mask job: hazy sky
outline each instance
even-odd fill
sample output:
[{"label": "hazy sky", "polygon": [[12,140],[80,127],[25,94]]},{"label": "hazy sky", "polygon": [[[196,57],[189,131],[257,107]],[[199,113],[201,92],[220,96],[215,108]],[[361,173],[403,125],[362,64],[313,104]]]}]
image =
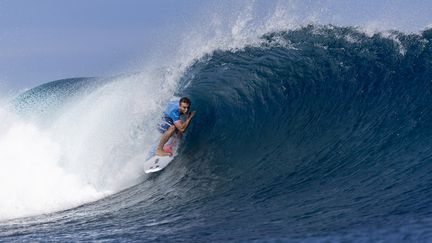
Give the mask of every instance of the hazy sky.
[{"label": "hazy sky", "polygon": [[[243,5],[250,5],[252,1],[148,0],[37,0],[0,0],[0,91],[17,90],[27,88],[50,81],[65,78],[87,76],[107,76],[122,72],[132,63],[137,63],[156,48],[163,48],[162,42],[176,41],[176,35],[189,26],[195,26],[212,11],[227,11],[232,15],[241,10]],[[255,8],[271,8],[279,4],[291,9],[294,15],[301,15],[313,11],[318,12],[317,21],[324,23],[329,22],[340,25],[361,25],[385,28],[394,28],[406,31],[418,31],[432,24],[432,1],[415,0],[411,1],[374,1],[337,0],[319,1],[267,1],[253,1]]]}]

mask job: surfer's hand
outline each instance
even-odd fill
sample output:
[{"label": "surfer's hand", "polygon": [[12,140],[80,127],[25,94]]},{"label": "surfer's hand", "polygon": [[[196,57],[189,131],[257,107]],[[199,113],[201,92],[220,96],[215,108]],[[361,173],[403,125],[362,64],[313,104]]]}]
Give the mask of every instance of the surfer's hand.
[{"label": "surfer's hand", "polygon": [[193,111],[188,114],[188,118],[193,118],[195,115],[196,111]]}]

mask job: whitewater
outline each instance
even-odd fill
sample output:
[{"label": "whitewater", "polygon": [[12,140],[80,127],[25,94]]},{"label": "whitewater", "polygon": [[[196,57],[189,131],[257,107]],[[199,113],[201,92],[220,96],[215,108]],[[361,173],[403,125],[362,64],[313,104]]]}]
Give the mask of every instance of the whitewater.
[{"label": "whitewater", "polygon": [[[46,83],[0,101],[0,241],[187,241],[406,241],[426,242],[431,240],[432,152],[431,148],[432,126],[432,29],[426,29],[416,33],[409,33],[315,23],[318,13],[313,11],[307,16],[292,15],[292,9],[279,5],[263,18],[258,18],[254,4],[249,4],[242,12],[225,19],[217,14],[210,15],[206,24],[196,26],[179,38],[180,47],[166,55],[157,55],[139,71],[105,77],[85,77],[64,79]],[[143,173],[140,159],[160,137],[155,127],[166,102],[174,96],[189,96],[197,115],[180,148],[179,154],[165,170],[157,174],[147,175]]]}]

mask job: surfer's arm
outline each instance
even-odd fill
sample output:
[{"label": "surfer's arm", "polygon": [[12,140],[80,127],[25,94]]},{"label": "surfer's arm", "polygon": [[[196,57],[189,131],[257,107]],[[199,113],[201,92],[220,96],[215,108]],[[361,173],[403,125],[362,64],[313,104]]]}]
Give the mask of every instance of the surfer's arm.
[{"label": "surfer's arm", "polygon": [[184,133],[188,127],[191,121],[195,114],[195,111],[191,112],[190,114],[184,123],[180,120],[175,122],[174,124],[178,131],[181,131],[179,132]]}]

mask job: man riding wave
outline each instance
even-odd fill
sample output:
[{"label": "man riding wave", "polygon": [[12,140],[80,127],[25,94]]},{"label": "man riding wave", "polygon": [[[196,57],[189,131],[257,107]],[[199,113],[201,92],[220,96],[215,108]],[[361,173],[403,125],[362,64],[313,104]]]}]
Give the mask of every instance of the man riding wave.
[{"label": "man riding wave", "polygon": [[172,153],[164,151],[163,148],[170,138],[177,132],[180,136],[184,134],[196,112],[195,111],[189,112],[190,108],[191,102],[188,97],[184,97],[177,101],[173,101],[169,102],[165,111],[164,112],[162,120],[158,125],[158,129],[162,134],[160,141],[156,150],[156,155],[161,156],[172,156]]}]

